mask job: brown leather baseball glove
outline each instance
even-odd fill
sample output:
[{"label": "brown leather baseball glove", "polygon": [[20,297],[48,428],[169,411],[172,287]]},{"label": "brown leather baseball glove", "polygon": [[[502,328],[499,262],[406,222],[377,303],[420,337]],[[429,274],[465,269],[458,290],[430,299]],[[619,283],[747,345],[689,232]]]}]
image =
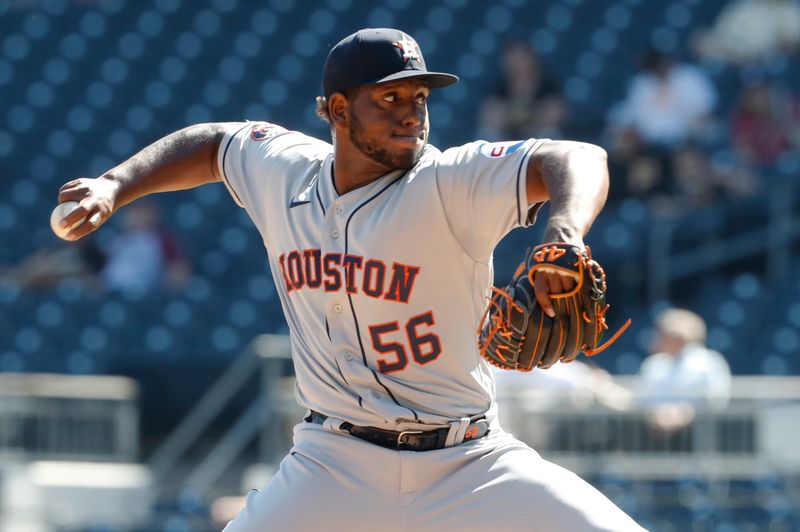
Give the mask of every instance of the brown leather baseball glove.
[{"label": "brown leather baseball glove", "polygon": [[[586,252],[575,246],[563,243],[548,243],[536,247],[527,253],[509,285],[502,290],[495,288],[478,330],[480,354],[492,364],[503,369],[529,371],[535,368],[548,368],[558,361],[571,362],[582,352],[589,356],[596,355],[614,342],[630,324],[630,319],[607,341],[601,345],[602,336],[608,327],[605,318],[607,310],[605,273],[600,265],[592,259],[588,246]],[[570,292],[550,294],[556,314],[553,318],[548,317],[535,298],[534,275],[539,270],[554,271],[575,279],[575,286]]]}]

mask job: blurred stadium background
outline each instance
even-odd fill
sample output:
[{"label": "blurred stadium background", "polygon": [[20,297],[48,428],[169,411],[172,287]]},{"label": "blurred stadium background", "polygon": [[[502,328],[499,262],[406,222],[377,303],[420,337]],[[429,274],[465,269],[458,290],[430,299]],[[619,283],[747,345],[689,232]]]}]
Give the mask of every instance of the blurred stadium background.
[{"label": "blurred stadium background", "polygon": [[[788,141],[766,162],[739,157],[734,118],[745,91],[757,84],[792,99],[800,87],[800,60],[791,50],[777,49],[743,60],[699,53],[698,36],[732,3],[721,0],[380,0],[373,2],[354,0],[0,0],[0,530],[216,530],[241,502],[239,496],[264,481],[289,443],[290,427],[302,415],[292,404],[285,326],[257,232],[220,184],[155,198],[150,204],[160,221],[164,262],[177,267],[154,290],[135,284],[112,287],[102,270],[129,228],[121,215],[112,220],[85,249],[59,242],[47,226],[60,184],[76,176],[95,176],[161,136],[195,122],[267,119],[326,139],[327,127],[313,114],[326,50],[341,37],[365,25],[402,27],[420,42],[429,67],[459,73],[463,83],[431,97],[432,143],[444,149],[486,134],[482,105],[498,90],[504,45],[512,39],[533,46],[566,111],[553,136],[603,144],[612,155],[612,197],[586,240],[607,268],[612,300],[612,324],[632,316],[633,327],[610,349],[590,362],[612,375],[615,385],[635,389],[639,366],[649,352],[655,315],[669,305],[693,309],[708,323],[708,346],[724,354],[734,376],[727,407],[697,411],[693,422],[670,436],[649,434],[642,410],[609,408],[590,393],[571,392],[565,397],[515,382],[500,392],[518,408],[507,410],[508,426],[549,458],[575,469],[652,530],[800,530],[800,423],[800,306],[799,211],[800,137],[796,114],[778,113]],[[716,101],[700,135],[647,152],[634,168],[631,154],[615,150],[614,107],[625,98],[647,48],[694,66],[713,86]],[[538,242],[540,227],[512,233],[497,249],[497,284],[507,280],[527,244]],[[702,162],[686,170],[672,158],[689,146]],[[744,188],[726,183],[725,178],[747,172]],[[713,174],[716,181],[698,193],[692,185]],[[654,160],[659,178],[641,170]],[[561,405],[559,416],[546,412],[554,403]]]}]

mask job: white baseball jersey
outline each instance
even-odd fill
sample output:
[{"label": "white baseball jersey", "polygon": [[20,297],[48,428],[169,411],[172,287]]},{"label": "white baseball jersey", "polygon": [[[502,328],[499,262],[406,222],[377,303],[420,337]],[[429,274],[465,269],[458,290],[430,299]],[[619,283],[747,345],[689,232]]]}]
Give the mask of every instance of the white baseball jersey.
[{"label": "white baseball jersey", "polygon": [[332,175],[333,147],[328,143],[270,123],[252,122],[233,126],[220,145],[218,163],[222,177],[235,201],[246,210],[262,235],[282,306],[291,332],[298,402],[304,407],[357,425],[401,429],[423,423],[442,425],[457,419],[483,414],[493,408],[495,392],[491,370],[478,354],[476,332],[493,278],[492,253],[496,244],[511,229],[531,223],[536,210],[528,208],[526,190],[526,162],[543,141],[537,140],[498,143],[474,142],[442,152],[427,145],[419,162],[410,171],[396,171],[340,196],[335,189]]},{"label": "white baseball jersey", "polygon": [[[265,530],[431,531],[528,530],[635,531],[643,530],[601,493],[571,473],[542,459],[537,453],[502,430],[494,415],[494,381],[488,366],[478,354],[476,333],[492,280],[492,250],[510,229],[533,221],[526,199],[526,163],[542,141],[533,140],[499,143],[476,142],[442,152],[429,145],[411,171],[397,171],[343,195],[336,193],[332,176],[332,145],[267,123],[248,123],[231,129],[220,146],[218,162],[224,180],[236,202],[245,208],[262,234],[291,335],[296,375],[296,396],[301,405],[330,416],[322,425],[303,421],[294,428],[294,446],[264,489],[249,492],[245,507],[226,528],[226,532],[249,532]],[[458,444],[472,416],[485,413],[492,423],[488,436],[430,452],[396,451],[362,441],[341,430],[341,422],[399,430],[422,428],[421,423],[450,426],[449,436]]]}]

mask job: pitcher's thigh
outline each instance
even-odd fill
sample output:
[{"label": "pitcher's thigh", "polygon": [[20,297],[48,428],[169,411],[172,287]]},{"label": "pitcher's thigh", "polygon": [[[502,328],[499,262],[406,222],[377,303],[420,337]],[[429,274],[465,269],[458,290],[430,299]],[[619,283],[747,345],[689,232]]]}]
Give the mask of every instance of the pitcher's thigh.
[{"label": "pitcher's thigh", "polygon": [[513,445],[504,450],[498,449],[470,462],[442,482],[428,490],[423,499],[418,496],[414,503],[420,503],[421,530],[459,530],[463,532],[484,530],[535,531],[606,531],[623,532],[644,530],[600,492],[575,474],[542,458],[528,447]]},{"label": "pitcher's thigh", "polygon": [[[305,531],[314,530],[375,530],[375,524],[386,520],[386,507],[378,493],[341,471],[332,470],[301,454],[296,453],[286,457],[282,462],[279,470],[263,490],[251,490],[246,499],[246,505],[226,527],[223,532]],[[373,496],[365,501],[365,495],[371,492]]]},{"label": "pitcher's thigh", "polygon": [[[632,532],[644,530],[630,517],[599,491],[587,482],[567,469],[547,461],[531,453],[534,458],[514,459],[509,467],[517,471],[511,475],[515,480],[503,487],[497,497],[509,497],[509,501],[518,508],[516,519],[513,512],[509,514],[509,529],[522,530],[539,530]],[[523,455],[525,451],[515,451]]]}]

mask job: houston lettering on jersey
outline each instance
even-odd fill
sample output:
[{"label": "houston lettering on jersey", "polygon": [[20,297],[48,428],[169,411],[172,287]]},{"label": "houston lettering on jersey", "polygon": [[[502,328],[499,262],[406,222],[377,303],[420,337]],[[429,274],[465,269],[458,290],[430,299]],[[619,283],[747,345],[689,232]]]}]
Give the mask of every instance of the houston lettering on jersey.
[{"label": "houston lettering on jersey", "polygon": [[328,253],[323,256],[320,249],[304,249],[281,254],[278,259],[288,293],[304,288],[317,289],[322,288],[326,291],[339,291],[343,289],[350,294],[362,293],[374,298],[378,298],[405,303],[409,301],[420,267],[402,264],[395,262],[389,267],[383,261],[357,255],[338,253]]}]

